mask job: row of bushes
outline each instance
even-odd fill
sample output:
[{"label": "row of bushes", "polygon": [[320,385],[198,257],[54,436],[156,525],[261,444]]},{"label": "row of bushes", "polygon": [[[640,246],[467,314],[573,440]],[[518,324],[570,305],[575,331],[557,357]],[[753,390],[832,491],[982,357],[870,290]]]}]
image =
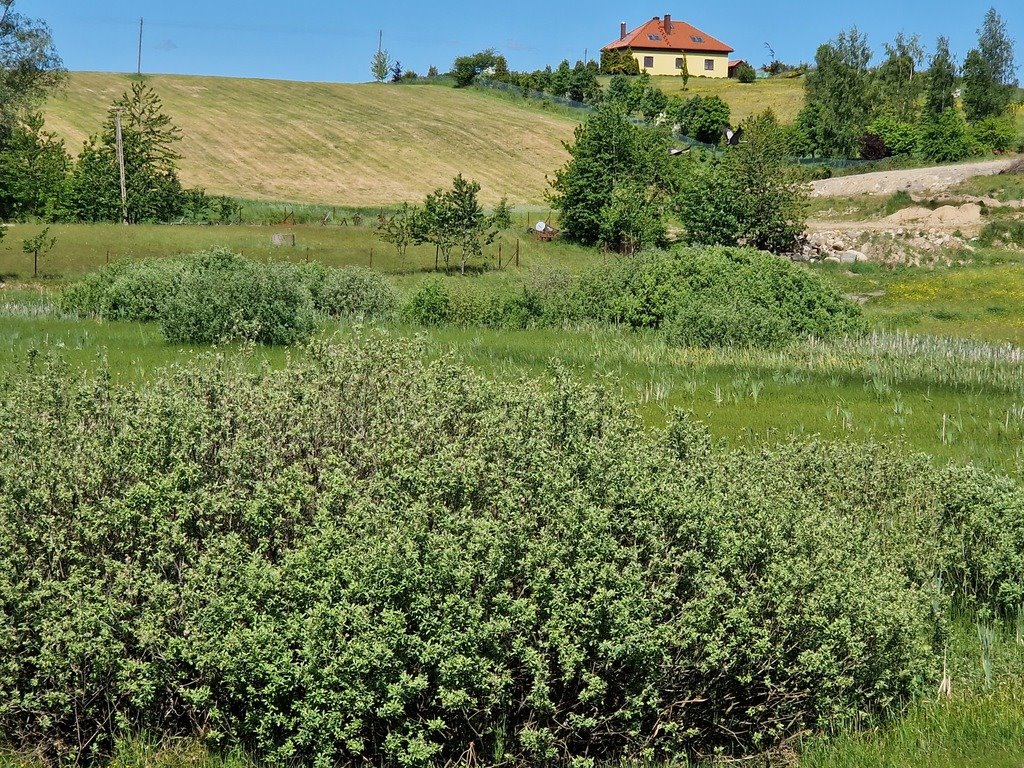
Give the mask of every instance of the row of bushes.
[{"label": "row of bushes", "polygon": [[882,117],[871,123],[861,142],[861,158],[868,160],[878,160],[888,157],[915,157],[934,162],[951,162],[974,156],[1020,149],[1024,144],[1024,139],[1017,130],[1013,116],[989,117],[969,125],[958,110],[950,109],[938,116],[918,123],[900,121],[890,117]]},{"label": "row of bushes", "polygon": [[454,291],[438,278],[422,282],[403,304],[383,276],[362,269],[330,269],[319,265],[259,264],[221,250],[175,259],[121,264],[101,270],[72,285],[62,296],[64,310],[112,319],[159,322],[168,341],[210,343],[239,338],[270,344],[290,344],[308,337],[315,328],[318,315],[352,318],[400,319],[425,326],[477,326],[508,329],[587,323],[609,324],[664,330],[672,342],[685,346],[749,346],[775,348],[801,338],[834,339],[861,333],[866,329],[859,308],[845,299],[822,278],[783,259],[750,249],[682,248],[672,252],[653,252],[597,265],[576,278],[551,274],[536,276],[512,292],[479,291],[463,286]]},{"label": "row of bushes", "polygon": [[801,442],[729,453],[713,446],[704,426],[678,413],[665,431],[651,431],[619,401],[561,375],[542,383],[491,383],[452,362],[426,362],[412,343],[371,336],[337,346],[317,345],[278,372],[216,357],[159,374],[141,389],[119,388],[106,375],[87,381],[37,357],[25,375],[0,385],[0,730],[11,744],[62,760],[102,755],[119,733],[198,737],[214,748],[240,747],[269,764],[422,766],[468,760],[485,765],[529,763],[590,765],[632,759],[668,762],[691,755],[751,754],[809,729],[873,722],[917,692],[933,690],[941,671],[944,614],[951,599],[1006,612],[1024,601],[1024,493],[1018,485],[970,468],[942,470],[884,447]]},{"label": "row of bushes", "polygon": [[382,276],[363,268],[331,269],[317,263],[304,265],[252,262],[222,249],[176,258],[122,263],[100,269],[68,287],[61,295],[61,305],[65,311],[108,319],[159,323],[167,341],[186,343],[213,343],[244,339],[266,344],[291,344],[308,338],[315,330],[319,315],[349,318],[388,318],[395,314],[399,303],[397,294]]},{"label": "row of bushes", "polygon": [[588,322],[665,330],[671,342],[684,346],[743,346],[776,348],[801,338],[835,339],[862,334],[867,328],[859,307],[844,297],[822,277],[769,254],[749,249],[713,248],[681,248],[671,252],[659,251],[607,262],[585,272],[576,279],[551,274],[534,279],[512,294],[455,293],[438,281],[426,282],[413,293],[404,310],[408,320],[426,325],[454,325],[511,328]]}]

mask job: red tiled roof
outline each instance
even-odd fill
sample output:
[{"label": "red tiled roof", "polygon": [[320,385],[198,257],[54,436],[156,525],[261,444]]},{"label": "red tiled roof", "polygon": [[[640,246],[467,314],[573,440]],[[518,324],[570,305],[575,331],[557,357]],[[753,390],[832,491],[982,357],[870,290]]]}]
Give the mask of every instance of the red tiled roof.
[{"label": "red tiled roof", "polygon": [[630,48],[640,50],[666,50],[717,53],[730,53],[734,50],[724,43],[685,22],[670,20],[671,30],[666,32],[664,20],[659,17],[655,17],[643,25],[629,33],[624,37],[605,46],[604,50],[612,50]]}]

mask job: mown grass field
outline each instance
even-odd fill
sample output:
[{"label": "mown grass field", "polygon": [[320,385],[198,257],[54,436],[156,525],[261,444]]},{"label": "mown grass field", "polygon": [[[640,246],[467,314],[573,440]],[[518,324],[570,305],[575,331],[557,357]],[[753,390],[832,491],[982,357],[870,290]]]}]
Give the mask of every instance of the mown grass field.
[{"label": "mown grass field", "polygon": [[[181,174],[184,184],[205,187],[209,192],[256,199],[370,206],[417,200],[461,173],[482,183],[482,198],[493,203],[506,194],[512,203],[543,203],[547,175],[567,158],[562,142],[571,138],[575,122],[565,116],[522,107],[477,92],[436,85],[361,85],[162,75],[144,78],[162,98],[166,112],[183,132]],[[72,73],[64,90],[51,98],[45,108],[47,127],[65,139],[71,152],[77,153],[86,137],[100,130],[110,103],[131,87],[131,76],[102,73]]]}]

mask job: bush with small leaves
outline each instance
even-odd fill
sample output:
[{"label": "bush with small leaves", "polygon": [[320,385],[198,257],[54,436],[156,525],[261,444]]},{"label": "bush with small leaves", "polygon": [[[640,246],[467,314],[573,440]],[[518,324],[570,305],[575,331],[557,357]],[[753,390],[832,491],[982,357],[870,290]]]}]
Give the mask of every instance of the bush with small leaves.
[{"label": "bush with small leaves", "polygon": [[458,762],[468,751],[480,764],[680,762],[695,754],[743,757],[762,753],[802,733],[854,720],[869,725],[936,683],[941,672],[942,615],[951,598],[998,609],[1019,604],[1024,574],[1020,485],[972,470],[942,470],[883,446],[810,441],[727,451],[690,417],[673,417],[666,430],[650,429],[625,403],[560,371],[542,382],[488,381],[456,362],[425,360],[415,342],[360,334],[338,345],[314,344],[280,370],[221,355],[183,363],[136,388],[74,374],[59,364],[36,357],[22,377],[0,380],[0,732],[13,748],[36,749],[54,764],[101,758],[121,732],[196,738],[217,749],[242,749],[265,764],[425,766]]}]

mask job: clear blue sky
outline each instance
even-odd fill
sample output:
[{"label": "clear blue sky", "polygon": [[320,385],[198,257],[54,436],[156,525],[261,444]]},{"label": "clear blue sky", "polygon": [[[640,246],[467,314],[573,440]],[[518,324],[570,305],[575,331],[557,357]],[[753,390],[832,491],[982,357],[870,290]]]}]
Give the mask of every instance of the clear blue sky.
[{"label": "clear blue sky", "polygon": [[[26,15],[45,19],[52,27],[59,52],[70,70],[135,71],[139,16],[145,18],[143,68],[145,72],[257,77],[318,81],[359,82],[369,80],[369,60],[376,49],[378,30],[383,30],[385,48],[407,68],[423,73],[432,63],[445,72],[456,55],[493,47],[506,55],[513,69],[535,69],[567,59],[597,56],[600,48],[617,37],[620,20],[632,28],[653,16],[669,13],[725,41],[737,50],[735,55],[761,65],[767,58],[766,41],[785,62],[812,61],[816,46],[854,23],[867,34],[876,55],[897,32],[919,33],[929,50],[938,34],[947,34],[960,61],[976,40],[976,31],[992,2],[936,0],[866,0],[838,2],[831,0],[723,0],[711,3],[634,2],[603,0],[570,3],[449,0],[441,3],[395,1],[350,3],[324,0],[131,0],[16,0],[15,8]],[[1002,0],[995,3],[1017,44],[1017,64],[1024,63],[1024,1]]]}]

